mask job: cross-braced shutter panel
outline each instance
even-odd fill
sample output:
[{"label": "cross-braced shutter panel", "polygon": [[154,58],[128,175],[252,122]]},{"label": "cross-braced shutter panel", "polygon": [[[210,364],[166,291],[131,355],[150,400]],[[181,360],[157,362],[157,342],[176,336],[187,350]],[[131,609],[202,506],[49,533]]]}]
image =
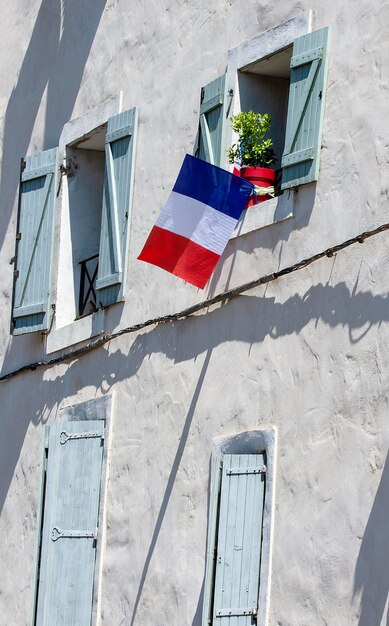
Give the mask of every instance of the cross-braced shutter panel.
[{"label": "cross-braced shutter panel", "polygon": [[328,61],[328,50],[329,28],[324,28],[296,39],[293,45],[293,55],[291,61],[291,72],[287,122],[285,144],[282,160],[282,188],[285,189],[317,180],[318,176],[324,108],[325,91]]},{"label": "cross-braced shutter panel", "polygon": [[38,595],[36,626],[91,626],[93,584],[96,553],[96,543],[99,539],[98,519],[104,435],[104,420],[88,420],[57,423],[50,427],[49,440],[47,475]]},{"label": "cross-braced shutter panel", "polygon": [[96,286],[98,306],[106,306],[120,300],[123,294],[123,283],[127,266],[128,236],[134,177],[134,163],[137,121],[137,107],[114,116],[108,120],[107,134],[105,140],[105,171],[103,197],[102,219],[100,241],[99,266]]},{"label": "cross-braced shutter panel", "polygon": [[210,163],[221,167],[223,163],[224,133],[227,101],[226,94],[226,74],[209,83],[201,91],[199,142],[198,157]]},{"label": "cross-braced shutter panel", "polygon": [[261,545],[265,479],[263,453],[253,455],[224,455],[223,460],[219,517],[219,529],[217,545],[213,619],[212,626],[252,626],[256,621],[258,602]]},{"label": "cross-braced shutter panel", "polygon": [[37,331],[48,328],[49,323],[50,291],[53,239],[54,217],[58,164],[58,148],[26,157],[24,170],[21,175],[17,241],[17,254],[15,271],[14,298],[12,315],[13,323],[13,334],[19,334]]}]

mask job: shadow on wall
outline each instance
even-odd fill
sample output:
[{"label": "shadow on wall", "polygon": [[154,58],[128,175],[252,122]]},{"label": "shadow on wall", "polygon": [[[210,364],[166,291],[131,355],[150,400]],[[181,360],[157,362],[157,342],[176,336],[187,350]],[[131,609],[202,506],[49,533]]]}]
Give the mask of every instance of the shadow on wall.
[{"label": "shadow on wall", "polygon": [[[173,489],[178,471],[185,448],[190,430],[191,425],[197,404],[211,357],[212,349],[209,349],[204,360],[200,374],[184,423],[183,429],[179,440],[180,442],[175,455],[162,502],[157,518],[150,544],[147,552],[139,584],[130,623],[130,626],[134,626],[143,590],[150,564],[157,542]],[[196,612],[191,626],[200,626],[203,600],[203,586],[200,593]]]},{"label": "shadow on wall", "polygon": [[[369,292],[357,292],[357,284],[352,291],[342,282],[336,285],[319,284],[312,287],[302,296],[295,294],[282,303],[276,302],[274,297],[242,296],[228,302],[219,309],[178,322],[159,325],[136,336],[128,352],[119,348],[109,353],[103,348],[70,362],[65,373],[61,374],[62,368],[57,368],[57,377],[48,379],[45,368],[23,375],[0,384],[0,388],[5,390],[6,385],[15,385],[19,391],[7,398],[12,405],[7,405],[4,394],[2,425],[3,433],[12,432],[12,438],[4,437],[0,439],[0,457],[4,463],[4,469],[0,474],[0,512],[3,505],[29,423],[38,424],[44,414],[49,413],[67,397],[86,387],[93,388],[100,393],[107,393],[118,382],[135,376],[145,360],[160,352],[175,363],[192,360],[223,343],[230,341],[237,341],[250,345],[260,344],[266,337],[277,338],[293,334],[299,334],[312,320],[326,324],[331,328],[347,326],[352,345],[364,339],[372,327],[389,321],[389,295],[374,295]],[[40,393],[28,398],[28,403],[23,393],[23,384],[28,381],[31,390],[31,380]],[[3,362],[13,362],[12,343]]]},{"label": "shadow on wall", "polygon": [[354,596],[361,592],[361,611],[358,626],[389,626],[389,608],[385,619],[384,613],[389,593],[389,534],[388,530],[389,490],[389,454],[384,467],[380,483],[374,501],[363,537],[356,566],[354,582]]},{"label": "shadow on wall", "polygon": [[44,149],[55,147],[58,143],[63,124],[69,120],[77,97],[86,62],[107,0],[93,0],[93,2],[80,2],[76,0],[42,0],[31,36],[15,86],[9,99],[5,115],[1,177],[0,184],[1,245],[8,227],[15,201],[19,182],[20,159],[25,156],[29,146],[34,126],[44,93],[47,88],[47,99],[44,129]]},{"label": "shadow on wall", "polygon": [[[15,469],[29,424],[41,422],[43,414],[53,413],[64,400],[84,388],[95,389],[98,395],[106,393],[118,382],[127,379],[137,385],[136,375],[145,361],[160,353],[175,363],[196,360],[201,354],[205,357],[193,396],[187,398],[188,409],[182,428],[182,432],[170,473],[142,571],[131,623],[135,620],[148,572],[193,420],[200,393],[206,393],[219,382],[206,379],[206,372],[214,349],[223,343],[237,341],[248,345],[261,344],[266,337],[277,338],[293,334],[297,335],[312,321],[324,323],[333,328],[340,326],[347,326],[352,344],[365,339],[371,327],[389,321],[389,295],[374,295],[369,292],[357,292],[357,284],[352,291],[342,282],[334,286],[322,283],[312,287],[302,296],[295,294],[281,304],[272,297],[242,296],[228,302],[219,309],[174,323],[161,324],[137,336],[128,350],[119,349],[109,352],[103,348],[73,361],[65,368],[59,367],[54,371],[38,370],[1,384],[4,391],[2,406],[2,437],[0,441],[0,457],[2,461],[0,476],[0,511],[3,506]],[[356,588],[362,587],[367,606],[377,579],[368,569],[367,560],[370,542],[374,540],[375,533],[382,538],[381,549],[376,543],[377,571],[381,566],[385,580],[389,581],[389,565],[379,560],[387,554],[389,547],[380,518],[385,501],[389,495],[389,484],[386,471],[383,478],[362,545],[360,558],[357,565]],[[201,594],[192,626],[200,625]],[[369,622],[370,613],[366,619],[362,616],[359,626],[373,626],[375,622]],[[247,359],[258,359],[258,353],[248,350]],[[17,394],[5,389],[9,385],[18,390]],[[127,345],[132,341],[129,336],[121,345]],[[33,388],[39,390],[39,394],[31,394]]]}]

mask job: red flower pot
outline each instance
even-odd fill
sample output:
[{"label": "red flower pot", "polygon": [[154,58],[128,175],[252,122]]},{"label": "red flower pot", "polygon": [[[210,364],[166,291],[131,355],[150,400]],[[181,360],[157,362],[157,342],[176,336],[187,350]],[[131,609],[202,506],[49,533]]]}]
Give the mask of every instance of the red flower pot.
[{"label": "red flower pot", "polygon": [[[270,168],[256,167],[241,167],[240,172],[240,176],[251,182],[261,188],[274,187],[275,181],[276,171]],[[264,202],[272,197],[269,195],[258,195],[252,194],[249,199],[246,208]]]}]

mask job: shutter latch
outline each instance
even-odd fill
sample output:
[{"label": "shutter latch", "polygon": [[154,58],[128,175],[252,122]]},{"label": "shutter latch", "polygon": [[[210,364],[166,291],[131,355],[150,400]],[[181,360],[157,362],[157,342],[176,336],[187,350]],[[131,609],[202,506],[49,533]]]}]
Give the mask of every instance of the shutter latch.
[{"label": "shutter latch", "polygon": [[72,530],[74,531],[66,530],[62,530],[55,526],[52,530],[52,541],[56,541],[61,538],[90,538],[97,539],[97,529],[93,531],[88,531]]}]

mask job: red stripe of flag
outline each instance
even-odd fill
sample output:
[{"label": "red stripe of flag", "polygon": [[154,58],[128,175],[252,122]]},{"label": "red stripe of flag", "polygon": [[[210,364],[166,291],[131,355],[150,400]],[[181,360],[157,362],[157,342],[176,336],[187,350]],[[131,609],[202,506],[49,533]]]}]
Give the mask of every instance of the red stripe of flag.
[{"label": "red stripe of flag", "polygon": [[154,226],[151,231],[138,259],[153,264],[166,270],[200,288],[204,288],[210,276],[220,257],[219,255],[182,236],[156,226]]}]

